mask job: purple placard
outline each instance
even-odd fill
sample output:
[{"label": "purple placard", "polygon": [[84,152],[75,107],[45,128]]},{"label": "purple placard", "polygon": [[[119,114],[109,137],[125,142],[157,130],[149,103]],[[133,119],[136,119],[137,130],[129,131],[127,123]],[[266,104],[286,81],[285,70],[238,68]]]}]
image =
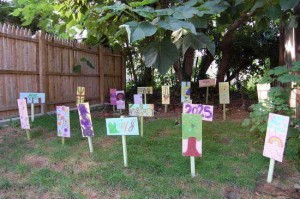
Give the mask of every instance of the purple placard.
[{"label": "purple placard", "polygon": [[134,94],[134,104],[143,104],[143,102],[142,95],[140,94]]},{"label": "purple placard", "polygon": [[183,113],[188,114],[197,114],[202,115],[202,120],[209,121],[213,121],[213,106],[208,105],[196,104],[184,103],[183,106]]},{"label": "purple placard", "polygon": [[116,89],[112,88],[110,90],[110,104],[113,105],[117,105],[116,94]]},{"label": "purple placard", "polygon": [[78,106],[78,110],[80,122],[82,134],[83,137],[93,137],[94,135],[93,127],[91,118],[90,111],[89,103],[79,103]]},{"label": "purple placard", "polygon": [[124,91],[116,91],[116,95],[117,101],[116,100],[117,105],[117,109],[125,109],[125,96]]}]

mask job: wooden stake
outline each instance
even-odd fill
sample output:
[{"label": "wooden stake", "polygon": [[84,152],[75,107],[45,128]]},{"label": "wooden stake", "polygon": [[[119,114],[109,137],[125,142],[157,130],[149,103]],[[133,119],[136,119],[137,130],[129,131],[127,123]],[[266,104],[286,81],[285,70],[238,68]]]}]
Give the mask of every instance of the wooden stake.
[{"label": "wooden stake", "polygon": [[226,120],[226,106],[227,105],[223,104],[223,120]]},{"label": "wooden stake", "polygon": [[206,106],[208,103],[208,99],[209,91],[209,87],[206,87]]},{"label": "wooden stake", "polygon": [[124,166],[124,167],[128,167],[128,163],[127,152],[126,137],[125,135],[122,135],[122,140],[123,152]]},{"label": "wooden stake", "polygon": [[140,116],[140,127],[141,137],[143,137],[143,116]]},{"label": "wooden stake", "polygon": [[62,145],[64,145],[65,141],[64,137],[62,137]]},{"label": "wooden stake", "polygon": [[275,160],[271,158],[270,161],[268,173],[267,180],[268,183],[271,183],[272,182],[274,169],[275,164]]},{"label": "wooden stake", "polygon": [[147,104],[146,100],[147,102],[146,95],[147,94],[144,94],[144,104]]},{"label": "wooden stake", "polygon": [[34,119],[34,103],[31,103],[31,120],[33,123]]},{"label": "wooden stake", "polygon": [[190,156],[191,171],[191,175],[193,179],[196,175],[195,170],[195,157],[194,156]]},{"label": "wooden stake", "polygon": [[30,139],[30,133],[29,129],[26,129],[27,140],[30,141],[31,137]]},{"label": "wooden stake", "polygon": [[88,142],[90,151],[90,153],[93,153],[93,151],[92,138],[90,137],[86,137],[88,138]]},{"label": "wooden stake", "polygon": [[119,110],[119,114],[122,114],[122,110],[120,108]]},{"label": "wooden stake", "polygon": [[165,113],[167,113],[167,104],[165,104]]},{"label": "wooden stake", "polygon": [[115,112],[115,105],[113,105],[113,112]]}]

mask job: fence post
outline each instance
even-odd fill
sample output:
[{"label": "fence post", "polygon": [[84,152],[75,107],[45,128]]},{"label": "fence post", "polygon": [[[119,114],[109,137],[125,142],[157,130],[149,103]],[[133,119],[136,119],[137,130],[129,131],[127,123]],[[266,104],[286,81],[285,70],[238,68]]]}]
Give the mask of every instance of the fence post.
[{"label": "fence post", "polygon": [[105,87],[104,85],[105,81],[103,80],[105,80],[104,73],[104,61],[103,50],[104,50],[102,46],[99,46],[98,49],[98,55],[99,71],[99,87],[100,103],[103,104],[104,104],[104,100],[105,90],[104,92]]},{"label": "fence post", "polygon": [[121,77],[122,75],[121,80],[121,85],[124,90],[126,90],[126,66],[124,57],[124,53],[122,51],[121,53],[121,71],[122,69],[121,73]]},{"label": "fence post", "polygon": [[38,56],[38,63],[39,81],[39,92],[44,93],[45,93],[46,97],[45,96],[46,100],[44,105],[43,103],[41,106],[41,113],[44,114],[47,112],[47,102],[49,97],[47,91],[49,90],[47,89],[46,88],[46,71],[45,60],[45,34],[41,31],[40,30],[37,34],[38,38],[38,52],[37,50]]}]

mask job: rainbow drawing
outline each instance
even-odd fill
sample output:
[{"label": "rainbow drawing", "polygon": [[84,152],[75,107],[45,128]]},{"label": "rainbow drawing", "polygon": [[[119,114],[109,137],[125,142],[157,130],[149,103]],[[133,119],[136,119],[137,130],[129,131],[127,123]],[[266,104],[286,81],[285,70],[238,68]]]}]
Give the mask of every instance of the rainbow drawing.
[{"label": "rainbow drawing", "polygon": [[277,146],[281,148],[284,148],[284,145],[282,141],[279,137],[275,136],[271,136],[269,139],[269,143],[272,144],[277,143]]}]

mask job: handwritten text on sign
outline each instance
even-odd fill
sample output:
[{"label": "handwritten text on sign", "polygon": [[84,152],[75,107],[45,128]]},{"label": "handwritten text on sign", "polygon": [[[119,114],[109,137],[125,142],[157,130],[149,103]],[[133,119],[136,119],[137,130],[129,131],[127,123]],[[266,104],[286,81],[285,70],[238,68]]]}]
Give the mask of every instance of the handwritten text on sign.
[{"label": "handwritten text on sign", "polygon": [[149,117],[153,117],[154,115],[154,104],[129,104],[129,115],[132,116],[138,116]]},{"label": "handwritten text on sign", "polygon": [[202,115],[202,120],[208,121],[212,121],[213,119],[213,106],[208,105],[196,104],[184,103],[183,106],[183,113],[188,114],[197,114]]},{"label": "handwritten text on sign", "polygon": [[137,117],[129,117],[127,118],[108,118],[106,119],[106,123],[107,135],[139,135],[138,128],[138,122]]}]

